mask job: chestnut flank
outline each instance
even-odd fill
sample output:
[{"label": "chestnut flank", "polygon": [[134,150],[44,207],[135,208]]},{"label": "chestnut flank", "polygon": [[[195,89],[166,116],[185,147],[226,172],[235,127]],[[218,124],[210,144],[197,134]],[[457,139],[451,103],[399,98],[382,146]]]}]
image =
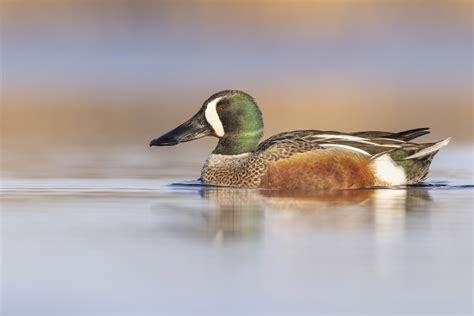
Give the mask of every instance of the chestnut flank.
[{"label": "chestnut flank", "polygon": [[266,188],[288,190],[308,190],[331,189],[344,189],[367,188],[374,186],[376,182],[375,177],[371,168],[369,159],[362,155],[342,150],[317,150],[296,154],[287,159],[283,159],[276,161],[268,161],[266,172],[261,181],[261,187]]}]

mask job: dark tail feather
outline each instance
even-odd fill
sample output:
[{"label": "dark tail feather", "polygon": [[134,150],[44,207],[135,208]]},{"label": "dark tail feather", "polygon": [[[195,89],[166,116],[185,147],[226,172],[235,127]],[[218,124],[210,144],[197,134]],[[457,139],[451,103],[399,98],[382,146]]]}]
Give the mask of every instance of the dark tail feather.
[{"label": "dark tail feather", "polygon": [[430,133],[429,128],[416,128],[418,129],[413,129],[404,131],[397,133],[392,134],[388,136],[387,137],[387,138],[398,139],[405,141],[409,141],[413,139],[417,138]]}]

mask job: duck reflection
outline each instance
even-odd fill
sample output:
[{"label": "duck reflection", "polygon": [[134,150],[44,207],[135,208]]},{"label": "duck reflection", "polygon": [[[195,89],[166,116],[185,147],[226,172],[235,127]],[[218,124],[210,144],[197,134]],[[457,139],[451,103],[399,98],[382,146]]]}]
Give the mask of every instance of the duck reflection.
[{"label": "duck reflection", "polygon": [[407,213],[425,207],[432,200],[426,188],[409,188],[325,191],[302,192],[247,190],[242,189],[194,186],[191,191],[200,195],[205,203],[199,203],[180,210],[182,212],[188,211],[188,220],[173,223],[172,231],[195,237],[198,235],[213,240],[217,243],[236,239],[249,238],[255,239],[263,235],[276,234],[280,237],[287,235],[293,237],[313,231],[358,229],[371,225],[380,226],[375,230],[386,231],[388,226],[392,232],[402,229]]}]

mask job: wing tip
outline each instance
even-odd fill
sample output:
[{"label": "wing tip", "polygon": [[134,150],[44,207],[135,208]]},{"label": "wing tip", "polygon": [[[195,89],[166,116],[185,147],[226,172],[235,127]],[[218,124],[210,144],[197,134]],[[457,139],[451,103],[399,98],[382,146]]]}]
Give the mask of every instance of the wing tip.
[{"label": "wing tip", "polygon": [[422,149],[414,154],[411,155],[405,158],[405,160],[413,159],[418,158],[424,157],[430,154],[434,153],[438,151],[442,148],[448,145],[452,139],[452,137],[447,138],[435,143],[428,147]]},{"label": "wing tip", "polygon": [[444,147],[448,145],[452,139],[452,137],[449,137],[436,143],[437,144],[441,145],[440,146],[440,148]]},{"label": "wing tip", "polygon": [[405,141],[409,141],[420,137],[425,135],[430,134],[430,127],[421,127],[423,128],[418,128],[406,130],[395,134],[392,136],[394,136],[401,139]]}]

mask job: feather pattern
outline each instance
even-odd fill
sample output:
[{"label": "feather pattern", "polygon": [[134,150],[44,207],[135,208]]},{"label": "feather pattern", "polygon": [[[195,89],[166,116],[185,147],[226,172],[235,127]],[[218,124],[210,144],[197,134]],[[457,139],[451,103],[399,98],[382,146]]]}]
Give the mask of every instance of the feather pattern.
[{"label": "feather pattern", "polygon": [[199,112],[186,122],[151,142],[150,146],[168,146],[209,135],[219,137],[218,143],[202,168],[201,181],[207,184],[249,188],[262,188],[300,190],[313,189],[342,189],[400,185],[418,183],[426,178],[433,156],[450,140],[446,140],[436,143],[413,144],[412,140],[429,133],[429,128],[418,128],[400,132],[372,131],[363,131],[348,133],[333,131],[309,130],[298,130],[277,134],[260,143],[264,127],[262,114],[254,99],[247,93],[237,90],[224,90],[213,95],[205,101]]},{"label": "feather pattern", "polygon": [[[364,187],[373,181],[373,185],[387,186],[419,183],[426,178],[433,157],[446,142],[418,144],[410,140],[429,133],[428,129],[422,128],[395,133],[378,131],[348,133],[314,130],[298,130],[277,134],[260,143],[255,150],[244,157],[232,155],[225,162],[222,155],[211,155],[203,169],[201,177],[203,182],[214,184],[247,187],[286,187],[297,188],[309,185],[315,188],[345,188]],[[340,184],[334,179],[344,179]],[[308,179],[304,178],[306,174],[311,174]],[[310,184],[315,178],[317,183]],[[375,178],[370,180],[370,173]],[[369,174],[363,173],[370,170]]]},{"label": "feather pattern", "polygon": [[[259,144],[255,152],[268,160],[286,159],[297,153],[319,150],[345,150],[369,158],[386,184],[417,183],[426,178],[431,160],[440,148],[448,144],[449,139],[436,143],[425,143],[421,144],[410,142],[414,138],[429,134],[428,128],[420,128],[396,133],[377,131],[372,131],[348,133],[314,130],[301,130],[281,133],[273,136]],[[401,177],[401,169],[406,175]],[[396,180],[393,175],[397,175]]]},{"label": "feather pattern", "polygon": [[364,132],[346,133],[330,131],[310,130],[300,130],[281,133],[273,136],[259,144],[256,152],[268,150],[272,146],[280,147],[285,146],[301,147],[300,150],[303,151],[318,149],[333,149],[337,148],[346,150],[350,150],[372,157],[376,156],[396,150],[406,150],[410,152],[410,155],[424,148],[423,144],[408,143],[410,139],[430,133],[427,128],[421,128],[397,133],[374,131]]}]

